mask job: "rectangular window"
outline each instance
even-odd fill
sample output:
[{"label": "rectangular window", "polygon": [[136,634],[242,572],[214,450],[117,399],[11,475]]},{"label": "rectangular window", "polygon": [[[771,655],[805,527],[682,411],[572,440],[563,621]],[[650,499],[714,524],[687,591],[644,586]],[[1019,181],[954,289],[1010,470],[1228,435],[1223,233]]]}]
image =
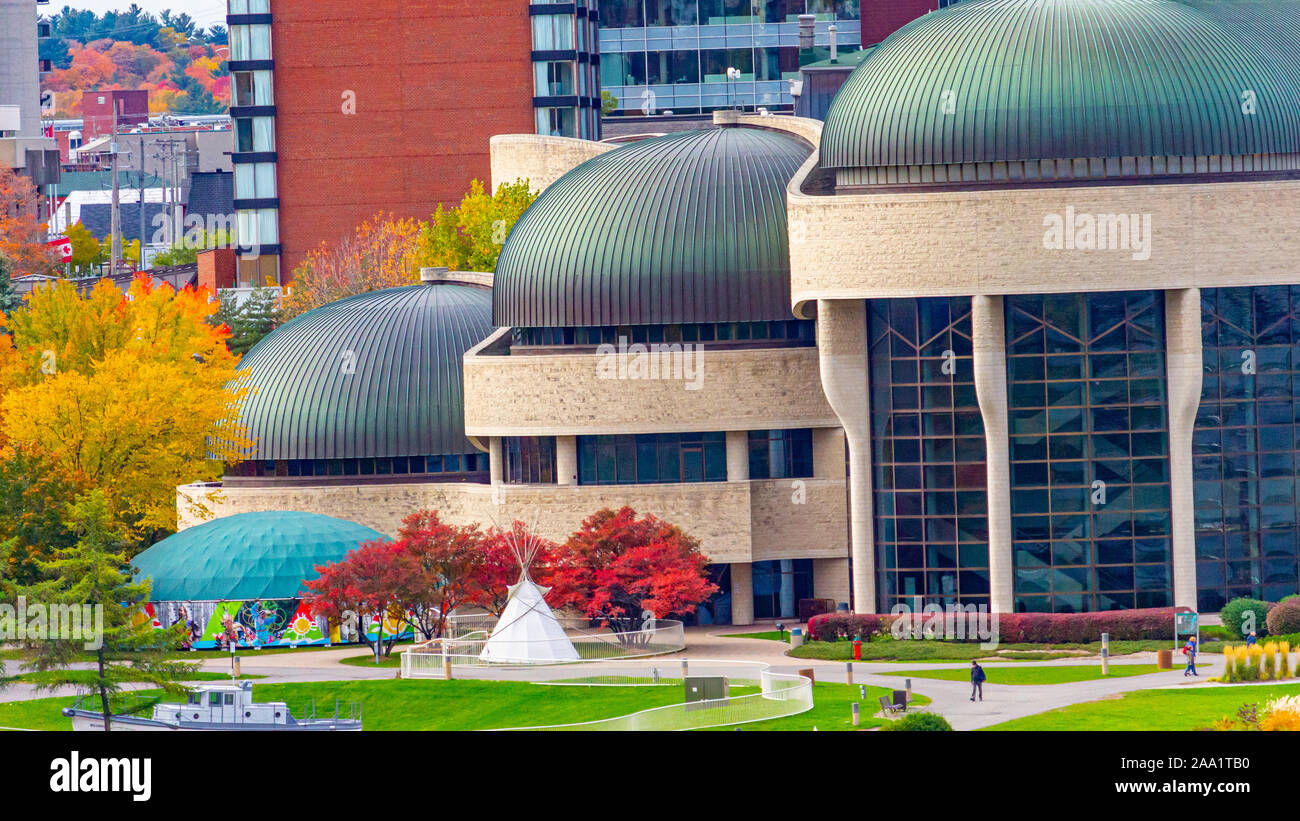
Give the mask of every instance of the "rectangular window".
[{"label": "rectangular window", "polygon": [[277,196],[277,191],[275,181],[275,163],[257,163],[255,164],[239,164],[234,167],[235,181],[235,199],[256,199],[273,198]]},{"label": "rectangular window", "polygon": [[271,60],[271,26],[267,24],[255,24],[253,25],[237,25],[229,27],[230,59],[235,61],[256,60]]},{"label": "rectangular window", "polygon": [[793,429],[789,430],[764,430],[748,432],[749,463],[749,479],[770,479],[812,477],[813,473],[812,444],[812,429]]},{"label": "rectangular window", "polygon": [[263,106],[274,104],[272,92],[272,72],[266,70],[233,72],[232,76],[232,88],[235,106],[250,106],[254,105]]},{"label": "rectangular window", "polygon": [[721,432],[702,433],[578,436],[579,484],[645,484],[726,481],[726,459],[725,434]]},{"label": "rectangular window", "polygon": [[574,17],[567,15],[536,15],[531,18],[533,34],[533,51],[571,50],[575,48],[574,25]]},{"label": "rectangular window", "polygon": [[517,484],[552,484],[556,483],[555,461],[556,441],[554,437],[504,437],[502,442],[503,450],[505,478],[507,482]]}]

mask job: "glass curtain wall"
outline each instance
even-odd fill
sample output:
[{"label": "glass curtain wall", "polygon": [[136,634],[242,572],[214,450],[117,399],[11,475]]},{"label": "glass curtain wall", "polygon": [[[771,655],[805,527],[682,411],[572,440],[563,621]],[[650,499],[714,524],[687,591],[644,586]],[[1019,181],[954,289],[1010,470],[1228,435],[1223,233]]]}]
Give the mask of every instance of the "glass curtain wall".
[{"label": "glass curtain wall", "polygon": [[1161,292],[1137,292],[1009,296],[1005,304],[1008,375],[1015,608],[1019,612],[1076,612],[1172,605],[1168,447],[1166,416],[1163,298]]}]

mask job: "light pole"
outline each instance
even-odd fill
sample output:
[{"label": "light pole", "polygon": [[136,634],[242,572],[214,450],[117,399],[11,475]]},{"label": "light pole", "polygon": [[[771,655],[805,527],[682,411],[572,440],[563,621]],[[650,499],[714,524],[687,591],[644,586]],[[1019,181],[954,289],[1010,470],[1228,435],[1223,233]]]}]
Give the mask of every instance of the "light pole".
[{"label": "light pole", "polygon": [[729,90],[733,109],[737,108],[736,103],[734,87],[734,81],[740,79],[741,73],[739,69],[735,67],[729,66],[726,70],[726,75],[728,79]]}]

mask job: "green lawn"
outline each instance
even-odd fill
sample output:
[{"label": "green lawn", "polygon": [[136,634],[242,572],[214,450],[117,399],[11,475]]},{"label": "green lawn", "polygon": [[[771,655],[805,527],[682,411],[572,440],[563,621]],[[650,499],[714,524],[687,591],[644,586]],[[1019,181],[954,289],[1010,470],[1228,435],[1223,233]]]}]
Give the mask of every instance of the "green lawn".
[{"label": "green lawn", "polygon": [[[94,680],[96,672],[91,670],[72,670],[59,672],[53,671],[41,672],[33,671],[20,674],[13,677],[17,682],[33,684],[42,684],[51,682],[57,679],[70,679],[79,684],[88,683]],[[179,680],[200,682],[229,680],[229,673],[196,671]],[[252,680],[266,678],[259,675],[245,675],[240,678]]]},{"label": "green lawn", "polygon": [[721,637],[771,640],[785,643],[789,643],[789,631],[780,632],[773,630],[768,631],[728,634],[720,634]]},{"label": "green lawn", "polygon": [[[286,701],[296,716],[308,700],[315,698],[317,715],[332,714],[335,698],[345,706],[351,701],[363,702],[366,730],[466,730],[569,723],[608,718],[682,701],[682,687],[616,687],[546,686],[522,682],[385,680],[342,682],[254,684],[254,698],[259,701]],[[741,725],[745,730],[768,729],[808,730],[815,726],[820,730],[851,729],[851,703],[860,697],[857,685],[817,683],[814,709],[799,716]],[[49,730],[69,730],[71,722],[58,712],[75,701],[70,696],[0,704],[0,726]],[[869,686],[861,714],[863,728],[883,722],[870,717],[878,710],[877,696],[889,694],[887,689]],[[732,688],[735,694],[750,692],[753,688]],[[925,698],[917,697],[918,703],[929,703]]]},{"label": "green lawn", "polygon": [[[1042,685],[1102,679],[1100,664],[1087,665],[1047,666],[1025,666],[1009,668],[985,667],[988,684],[1011,685]],[[958,681],[969,681],[970,673],[969,667],[960,669],[893,671],[882,674],[891,676]],[[1109,665],[1109,678],[1126,677],[1160,672],[1155,664],[1125,665],[1113,665]],[[1168,674],[1181,671],[1164,671]]]},{"label": "green lawn", "polygon": [[341,659],[340,663],[352,666],[376,668],[401,668],[400,654],[395,650],[390,656],[381,656],[380,661],[377,665],[373,652]]},{"label": "green lawn", "polygon": [[[947,662],[977,659],[996,659],[1000,661],[1033,661],[1076,658],[1100,654],[1100,642],[1081,644],[1000,644],[996,650],[984,650],[976,643],[933,640],[897,640],[890,638],[875,637],[871,642],[862,642],[861,661]],[[792,657],[828,660],[853,661],[853,646],[849,639],[831,642],[809,642],[790,651]],[[1112,641],[1109,646],[1112,656],[1171,648],[1171,641]]]},{"label": "green lawn", "polygon": [[1177,731],[1203,729],[1222,716],[1234,716],[1241,705],[1250,702],[1264,703],[1279,696],[1300,694],[1300,684],[1280,685],[1225,686],[1209,688],[1137,691],[1102,700],[1073,705],[1044,713],[998,724],[984,729],[995,730],[1088,730]]}]

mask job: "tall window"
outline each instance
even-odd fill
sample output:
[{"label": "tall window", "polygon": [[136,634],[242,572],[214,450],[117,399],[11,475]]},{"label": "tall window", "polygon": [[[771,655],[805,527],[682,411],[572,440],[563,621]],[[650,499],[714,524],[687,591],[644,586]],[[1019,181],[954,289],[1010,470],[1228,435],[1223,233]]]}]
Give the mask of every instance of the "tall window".
[{"label": "tall window", "polygon": [[235,61],[256,60],[271,60],[271,26],[267,24],[255,24],[253,25],[237,25],[229,28],[230,59]]},{"label": "tall window", "polygon": [[788,430],[762,430],[748,431],[749,479],[769,479],[811,477],[813,473],[812,429],[792,429]]},{"label": "tall window", "polygon": [[250,106],[254,105],[263,106],[273,104],[272,86],[272,79],[270,70],[233,72],[232,77],[232,86],[235,106]]},{"label": "tall window", "polygon": [[914,605],[918,596],[924,604],[987,604],[989,592],[987,502],[984,432],[974,388],[969,298],[872,300],[869,311],[871,417],[876,517],[877,564],[881,578],[880,603],[885,610],[897,603]]},{"label": "tall window", "polygon": [[1296,591],[1300,517],[1297,513],[1297,452],[1300,448],[1295,426],[1300,420],[1300,358],[1300,286],[1271,286],[1254,288],[1204,289],[1202,295],[1204,382],[1193,445],[1198,597],[1198,609],[1217,610],[1231,597],[1250,596],[1273,601]]},{"label": "tall window", "polygon": [[721,432],[702,433],[578,436],[579,484],[637,484],[726,481],[725,433]]},{"label": "tall window", "polygon": [[570,50],[575,48],[574,25],[574,19],[572,15],[535,15],[531,17],[533,32],[533,50],[540,51],[563,50]]},{"label": "tall window", "polygon": [[556,483],[555,460],[556,442],[554,437],[505,437],[503,440],[504,470],[506,481],[510,483]]},{"label": "tall window", "polygon": [[1012,296],[1005,299],[1012,488],[1011,497],[1016,611],[1074,612],[1172,605],[1168,449],[1165,409],[1164,312],[1160,292],[1139,292]]},{"label": "tall window", "polygon": [[798,614],[798,601],[803,598],[811,598],[813,594],[813,563],[811,559],[785,559],[783,560],[761,561],[752,563],[752,574],[754,617],[759,619],[778,618],[795,618]]}]

